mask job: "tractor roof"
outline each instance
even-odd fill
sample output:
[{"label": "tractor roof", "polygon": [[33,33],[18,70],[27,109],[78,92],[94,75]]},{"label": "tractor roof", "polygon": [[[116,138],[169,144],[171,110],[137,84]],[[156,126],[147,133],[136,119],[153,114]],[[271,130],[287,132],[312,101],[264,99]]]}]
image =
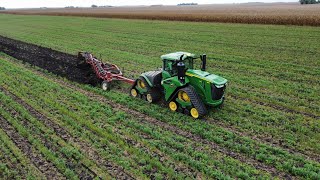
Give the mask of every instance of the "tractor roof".
[{"label": "tractor roof", "polygon": [[180,60],[180,58],[183,54],[184,56],[185,54],[184,59],[192,57],[190,58],[197,58],[195,54],[190,53],[186,52],[173,52],[175,53],[166,54],[161,56],[161,59],[164,60],[170,60],[174,61],[176,60]]}]

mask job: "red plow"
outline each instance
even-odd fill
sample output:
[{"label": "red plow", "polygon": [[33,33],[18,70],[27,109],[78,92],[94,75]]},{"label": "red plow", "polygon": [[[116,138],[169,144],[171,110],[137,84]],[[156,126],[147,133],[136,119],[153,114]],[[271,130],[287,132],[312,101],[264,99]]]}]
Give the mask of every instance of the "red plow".
[{"label": "red plow", "polygon": [[124,77],[123,74],[117,65],[109,63],[103,63],[103,62],[99,60],[91,54],[87,52],[79,52],[78,54],[78,58],[81,59],[85,60],[85,62],[91,66],[97,77],[102,82],[101,85],[103,90],[109,90],[112,81],[123,81],[129,84],[134,84],[135,80],[128,78]]}]

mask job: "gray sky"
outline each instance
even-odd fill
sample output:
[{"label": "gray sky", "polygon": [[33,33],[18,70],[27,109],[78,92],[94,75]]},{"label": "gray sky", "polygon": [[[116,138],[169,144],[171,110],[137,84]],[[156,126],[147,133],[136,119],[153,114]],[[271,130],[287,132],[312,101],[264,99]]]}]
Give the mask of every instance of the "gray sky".
[{"label": "gray sky", "polygon": [[188,2],[193,2],[201,4],[210,4],[229,3],[233,3],[256,2],[296,2],[299,0],[228,0],[224,1],[214,0],[162,0],[108,0],[0,0],[0,7],[13,8],[20,8],[43,7],[59,7],[72,6],[87,7],[93,4],[100,5],[111,5],[115,6],[132,5],[151,5],[156,4],[171,5],[175,5],[179,3]]}]

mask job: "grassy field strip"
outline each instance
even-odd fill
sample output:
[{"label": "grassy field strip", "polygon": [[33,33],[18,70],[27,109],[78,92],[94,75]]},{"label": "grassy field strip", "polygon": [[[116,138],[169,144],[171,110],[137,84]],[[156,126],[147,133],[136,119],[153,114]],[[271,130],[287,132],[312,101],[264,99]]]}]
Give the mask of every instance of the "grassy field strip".
[{"label": "grassy field strip", "polygon": [[1,179],[25,178],[26,178],[26,173],[24,167],[22,167],[22,165],[10,151],[11,150],[7,148],[2,140],[0,140],[0,177]]},{"label": "grassy field strip", "polygon": [[[21,135],[26,136],[30,142],[36,145],[37,150],[41,152],[45,157],[48,161],[52,162],[61,173],[68,178],[79,178],[72,169],[72,167],[68,167],[64,159],[60,159],[59,155],[46,146],[46,143],[45,143],[41,141],[43,140],[36,136],[34,131],[25,126],[25,124],[20,124],[20,120],[16,117],[20,115],[9,114],[13,112],[9,112],[11,111],[7,112],[8,110],[7,107],[6,109],[2,103],[0,106],[1,117],[2,115],[12,126],[12,127],[16,128]],[[3,98],[3,94],[1,93],[0,92],[1,98]]]},{"label": "grassy field strip", "polygon": [[38,177],[38,179],[43,178],[45,178],[44,177],[39,170],[28,161],[28,160],[22,153],[14,144],[1,128],[0,131],[0,136],[1,134],[0,143],[0,178],[5,179],[20,179],[33,178]]},{"label": "grassy field strip", "polygon": [[[63,104],[66,104],[67,102],[63,102]],[[75,101],[78,102],[79,100]],[[238,164],[236,164],[238,166]],[[21,86],[22,87],[22,86]],[[31,99],[31,98],[30,99]],[[96,117],[96,116],[95,116]],[[210,161],[209,162],[210,162]],[[210,164],[210,163],[209,163]]]},{"label": "grassy field strip", "polygon": [[3,130],[4,129],[0,129],[0,134],[2,143],[2,147],[9,151],[12,155],[13,157],[11,158],[14,158],[9,160],[11,161],[16,160],[24,169],[25,170],[20,170],[26,174],[22,174],[22,178],[23,177],[38,179],[43,179],[46,177],[41,172],[31,161],[21,150],[8,136]]},{"label": "grassy field strip", "polygon": [[[254,136],[269,137],[269,139],[274,139],[270,141],[277,141],[282,142],[284,147],[288,147],[292,149],[296,149],[303,153],[308,154],[314,154],[311,149],[306,148],[312,145],[308,143],[315,143],[313,146],[318,149],[320,148],[318,143],[319,135],[319,124],[313,121],[313,119],[309,117],[306,117],[289,112],[285,112],[278,110],[273,107],[268,107],[248,101],[228,98],[230,102],[226,102],[224,112],[215,117],[214,111],[213,114],[213,118],[206,118],[209,120],[213,120],[214,124],[216,121],[214,120],[220,121],[221,126],[231,126],[238,129],[241,132],[246,132]],[[298,132],[301,136],[299,137],[293,135],[294,132]],[[239,112],[239,108],[236,106],[244,108],[244,112]],[[293,120],[297,121],[294,125],[289,123]],[[274,128],[281,125],[282,129],[275,129]],[[246,117],[249,116],[253,118],[247,119]],[[229,106],[230,103],[231,103],[235,106]],[[243,129],[248,129],[247,131],[243,131]],[[282,113],[275,114],[280,111]],[[267,117],[268,121],[264,121]],[[222,121],[225,125],[221,124]],[[224,117],[230,117],[227,119]],[[228,120],[232,118],[232,121]],[[255,121],[250,120],[254,119]],[[242,129],[238,128],[241,127]]]},{"label": "grassy field strip", "polygon": [[21,107],[18,103],[7,97],[1,100],[5,102],[7,111],[17,115],[23,116],[23,119],[20,119],[21,123],[26,127],[32,130],[33,134],[36,138],[40,139],[43,144],[49,149],[50,149],[58,155],[60,159],[65,161],[68,165],[74,171],[82,176],[82,178],[93,178],[97,176],[96,172],[98,171],[98,176],[104,179],[111,176],[107,174],[103,173],[101,169],[97,167],[97,165],[87,157],[80,153],[78,149],[66,142],[60,137],[58,137],[50,127],[44,125],[40,122],[41,120],[31,116],[27,110]]},{"label": "grassy field strip", "polygon": [[[116,168],[115,165],[114,165],[109,162],[105,161],[102,157],[98,155],[97,151],[85,142],[73,137],[70,133],[61,126],[45,116],[32,107],[21,99],[7,91],[6,90],[6,95],[8,95],[30,112],[31,115],[41,120],[49,129],[52,128],[56,134],[60,137],[65,141],[72,145],[87,156],[91,159],[95,161],[99,167],[103,167],[107,165],[108,165],[109,168],[105,169],[107,171],[115,177],[117,177],[117,175],[121,175],[118,171],[116,175],[115,172],[111,170],[113,169],[111,168]],[[105,175],[99,176],[102,177],[109,177],[103,173],[100,172],[99,174],[103,174]],[[129,179],[131,177],[129,176],[125,178]],[[4,91],[3,88],[2,91]],[[77,156],[79,156],[78,153]]]},{"label": "grassy field strip", "polygon": [[[47,149],[40,145],[38,141],[34,139],[26,133],[22,126],[15,122],[10,120],[14,119],[4,110],[0,107],[0,114],[1,112],[0,121],[1,121],[0,125],[1,127],[15,143],[19,148],[20,149],[25,153],[35,165],[46,177],[47,178],[52,177],[56,177],[63,180],[63,176],[58,172],[57,168],[53,164],[49,162],[51,160],[55,159],[54,155]],[[10,125],[9,123],[13,122],[20,128],[16,131],[15,127]],[[41,154],[36,153],[34,148],[37,148],[40,152],[41,150]],[[48,161],[46,159],[50,159]],[[60,167],[61,169],[64,167]],[[29,136],[27,137],[24,136]]]}]

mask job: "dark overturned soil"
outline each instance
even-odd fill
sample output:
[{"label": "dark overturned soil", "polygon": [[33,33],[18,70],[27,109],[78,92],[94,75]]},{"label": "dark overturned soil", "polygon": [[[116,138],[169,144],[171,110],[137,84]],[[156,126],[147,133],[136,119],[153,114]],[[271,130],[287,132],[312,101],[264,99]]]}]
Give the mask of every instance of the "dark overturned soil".
[{"label": "dark overturned soil", "polygon": [[72,55],[54,50],[49,48],[43,47],[28,43],[12,39],[6,37],[0,36],[0,52],[3,52],[10,56],[28,63],[46,70],[54,74],[64,77],[68,79],[79,83],[92,84],[96,84],[96,79],[89,65],[83,64],[83,60],[79,60],[76,55]]}]

